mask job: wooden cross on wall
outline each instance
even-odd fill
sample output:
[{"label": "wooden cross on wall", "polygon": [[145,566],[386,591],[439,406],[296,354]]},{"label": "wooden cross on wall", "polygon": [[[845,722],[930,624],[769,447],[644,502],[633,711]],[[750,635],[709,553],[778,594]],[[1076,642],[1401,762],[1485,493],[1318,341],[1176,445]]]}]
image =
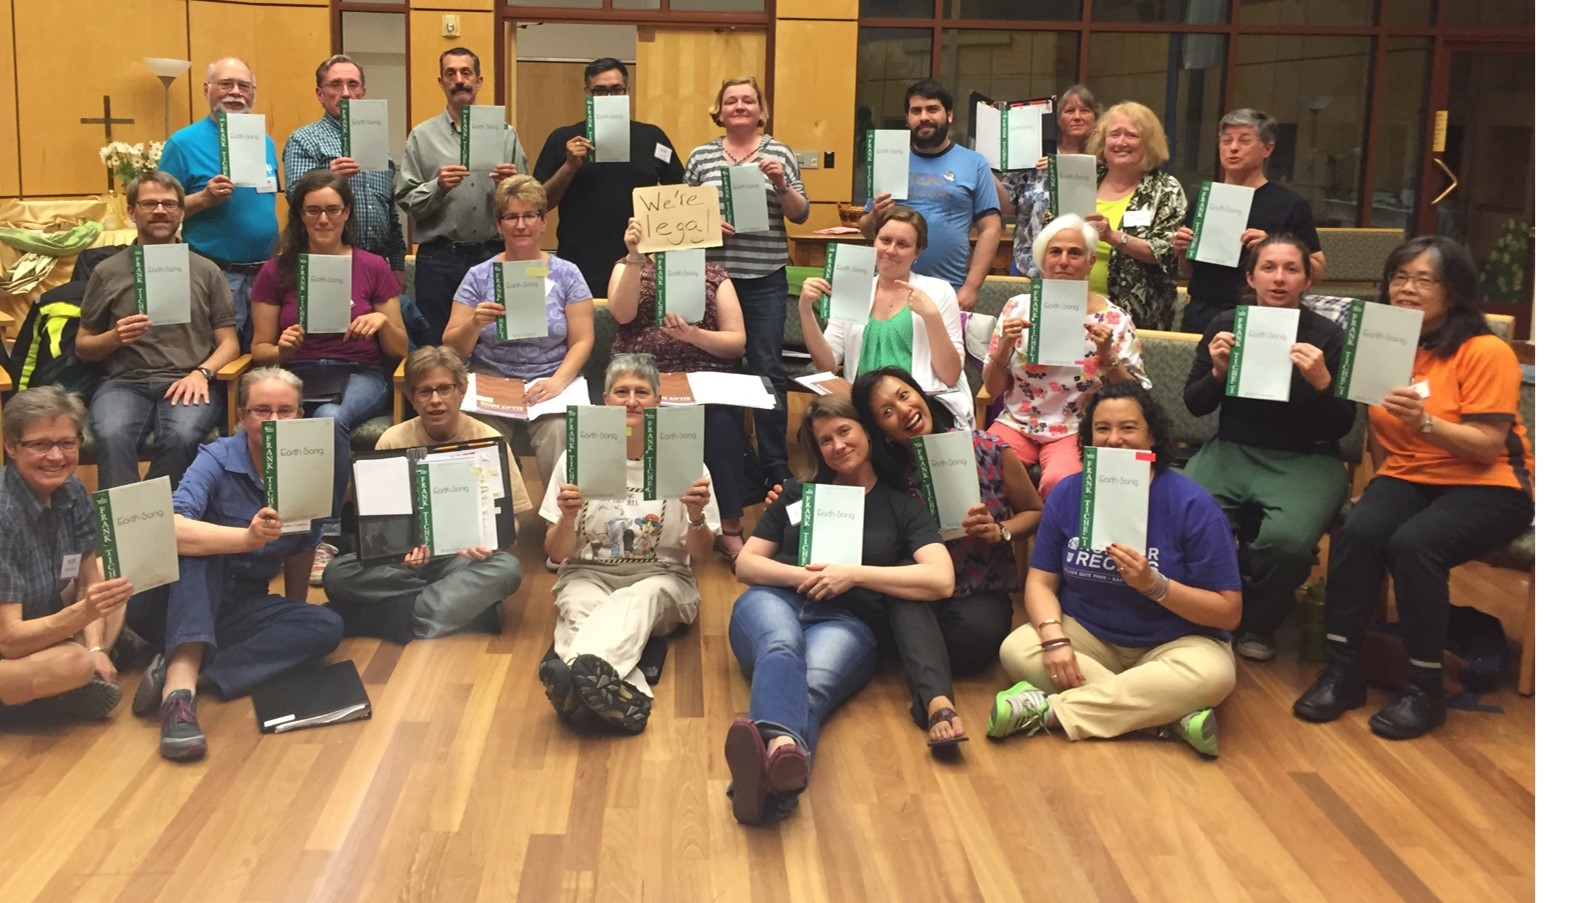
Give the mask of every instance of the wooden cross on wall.
[{"label": "wooden cross on wall", "polygon": [[[111,111],[111,100],[109,95],[103,95],[103,116],[99,118],[90,118],[84,117],[80,120],[82,124],[102,124],[104,128],[105,140],[106,144],[113,141],[112,129],[114,124],[133,124],[136,120],[129,118],[113,118]],[[115,187],[113,173],[106,172],[107,186],[112,192]]]}]

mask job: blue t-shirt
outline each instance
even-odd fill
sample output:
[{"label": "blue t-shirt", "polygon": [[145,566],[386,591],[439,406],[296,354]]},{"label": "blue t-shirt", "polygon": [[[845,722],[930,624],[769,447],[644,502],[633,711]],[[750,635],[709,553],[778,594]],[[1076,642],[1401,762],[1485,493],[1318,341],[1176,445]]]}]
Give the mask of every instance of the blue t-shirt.
[{"label": "blue t-shirt", "polygon": [[925,217],[929,244],[913,263],[912,272],[945,280],[955,288],[960,288],[966,279],[971,254],[970,229],[979,218],[999,211],[999,202],[992,173],[985,158],[977,152],[954,143],[943,153],[932,157],[910,151],[910,181],[908,199],[896,202],[914,209]]},{"label": "blue t-shirt", "polygon": [[[271,136],[265,136],[268,177],[276,188],[265,193],[256,188],[236,186],[229,200],[184,218],[183,238],[192,248],[205,256],[227,263],[260,263],[271,257],[280,230],[275,205],[278,180],[277,152]],[[211,114],[176,132],[166,143],[158,168],[180,181],[188,195],[204,189],[211,178],[221,173],[218,126]]]},{"label": "blue t-shirt", "polygon": [[[1124,584],[1113,561],[1102,550],[1084,551],[1078,547],[1077,529],[1081,504],[1082,475],[1078,472],[1059,481],[1047,497],[1032,560],[1032,567],[1063,577],[1058,594],[1062,609],[1102,641],[1125,647],[1150,648],[1194,633],[1228,640],[1230,632],[1193,623]],[[1150,486],[1147,534],[1149,564],[1168,577],[1191,587],[1214,591],[1240,590],[1241,582],[1235,541],[1222,511],[1207,490],[1186,476],[1168,468],[1153,479]]]},{"label": "blue t-shirt", "polygon": [[[500,375],[521,379],[534,379],[553,375],[564,360],[568,347],[566,306],[577,303],[589,303],[593,297],[579,267],[553,253],[548,262],[546,307],[548,336],[541,338],[498,340],[496,323],[483,329],[472,352],[472,362]],[[498,301],[493,276],[493,265],[499,258],[490,258],[466,272],[455,296],[455,302],[474,307],[483,301]]]}]

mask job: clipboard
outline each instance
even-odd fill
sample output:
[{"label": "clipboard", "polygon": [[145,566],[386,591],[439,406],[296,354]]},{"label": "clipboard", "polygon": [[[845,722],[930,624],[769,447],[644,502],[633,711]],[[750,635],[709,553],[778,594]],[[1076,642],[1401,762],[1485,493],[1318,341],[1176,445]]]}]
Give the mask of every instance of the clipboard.
[{"label": "clipboard", "polygon": [[[1024,106],[1041,105],[1046,107],[1046,113],[1041,120],[1041,155],[1047,156],[1055,154],[1058,143],[1058,118],[1057,99],[1053,97],[1045,97],[1006,101],[995,101],[979,92],[973,90],[969,95],[968,103],[966,109],[973,110],[975,104],[981,103],[1003,110]],[[977,142],[976,123],[970,115],[967,132],[968,146],[973,149]]]},{"label": "clipboard", "polygon": [[[421,544],[421,526],[417,503],[417,464],[431,456],[464,451],[492,449],[498,460],[500,479],[492,484],[495,490],[501,486],[501,493],[494,497],[494,511],[498,551],[510,548],[516,540],[511,480],[508,463],[511,452],[505,439],[500,436],[445,444],[359,453],[352,455],[352,479],[359,505],[365,490],[397,501],[397,496],[386,496],[401,490],[406,494],[408,513],[367,513],[363,510],[358,516],[357,533],[359,559],[363,566],[400,561],[413,549]],[[404,462],[404,479],[381,479],[374,485],[361,487],[359,476],[374,469],[376,462]],[[357,467],[368,462],[374,463],[374,467]]]}]

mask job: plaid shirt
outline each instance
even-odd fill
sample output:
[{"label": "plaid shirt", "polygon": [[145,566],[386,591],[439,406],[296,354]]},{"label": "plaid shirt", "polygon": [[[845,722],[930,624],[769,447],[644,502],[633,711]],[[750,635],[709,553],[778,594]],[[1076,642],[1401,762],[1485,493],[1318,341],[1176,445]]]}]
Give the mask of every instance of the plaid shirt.
[{"label": "plaid shirt", "polygon": [[95,553],[97,535],[90,500],[84,485],[74,475],[53,494],[49,507],[39,501],[13,465],[0,468],[0,562],[0,604],[21,604],[25,621],[49,615],[64,607],[61,594],[70,581],[60,578],[64,556],[80,553],[85,558]]},{"label": "plaid shirt", "polygon": [[[355,200],[355,212],[362,247],[386,258],[391,269],[402,273],[405,267],[406,244],[393,197],[394,163],[390,155],[388,169],[379,171],[363,171],[348,180]],[[343,156],[340,121],[325,114],[322,118],[299,128],[291,134],[284,147],[283,158],[286,192],[292,190],[299,179],[312,169],[327,168],[332,159]]]},{"label": "plaid shirt", "polygon": [[1307,294],[1302,297],[1303,305],[1339,325],[1342,330],[1346,328],[1349,318],[1351,303],[1353,299],[1337,296]]}]

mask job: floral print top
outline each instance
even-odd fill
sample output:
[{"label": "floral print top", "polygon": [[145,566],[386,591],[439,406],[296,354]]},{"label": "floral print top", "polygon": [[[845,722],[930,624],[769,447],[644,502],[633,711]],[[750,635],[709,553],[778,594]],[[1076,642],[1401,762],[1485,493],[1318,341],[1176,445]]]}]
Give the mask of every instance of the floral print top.
[{"label": "floral print top", "polygon": [[[953,599],[987,591],[1015,592],[1022,588],[1011,544],[993,542],[970,536],[944,542],[954,562],[955,582]],[[989,514],[998,522],[1008,520],[1014,513],[1007,498],[1002,458],[1008,447],[1001,438],[975,429],[972,434],[978,470],[980,497]],[[921,479],[915,470],[909,470],[906,488],[914,498],[924,501]]]},{"label": "floral print top", "polygon": [[[1023,434],[1052,440],[1075,434],[1079,426],[1086,398],[1107,382],[1098,364],[1096,349],[1092,339],[1085,342],[1085,356],[1081,366],[1044,366],[1028,363],[1022,340],[1014,351],[1009,373],[1011,381],[1004,395],[1002,411],[998,419]],[[1152,386],[1143,369],[1140,340],[1133,322],[1126,312],[1107,301],[1104,309],[1087,317],[1085,323],[1101,323],[1112,327],[1114,352],[1135,378],[1147,388]],[[1009,299],[1002,311],[990,347],[992,356],[999,343],[1005,321],[1011,318],[1028,319],[1029,294],[1022,294]]]}]

